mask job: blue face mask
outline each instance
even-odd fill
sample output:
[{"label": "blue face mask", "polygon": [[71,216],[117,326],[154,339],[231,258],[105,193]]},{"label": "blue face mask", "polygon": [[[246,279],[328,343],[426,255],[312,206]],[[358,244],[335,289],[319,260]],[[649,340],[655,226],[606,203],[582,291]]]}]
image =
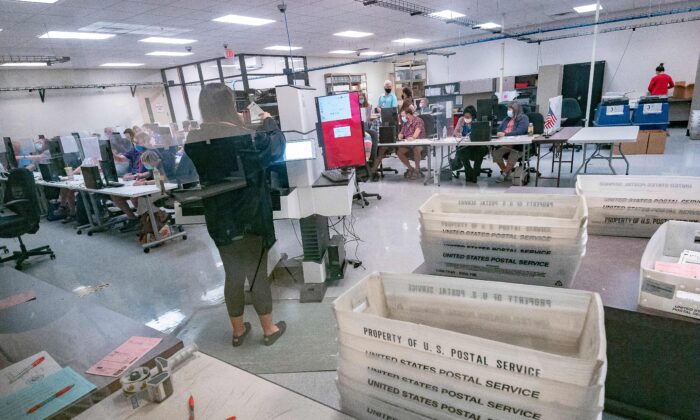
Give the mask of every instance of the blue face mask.
[{"label": "blue face mask", "polygon": [[154,166],[153,166],[149,164],[145,164],[144,162],[143,167],[146,169],[150,171],[151,171],[155,169]]},{"label": "blue face mask", "polygon": [[511,109],[507,110],[507,115],[509,118],[513,118],[514,112],[513,114],[513,110],[509,110]]},{"label": "blue face mask", "polygon": [[364,98],[360,98],[359,101],[360,104],[364,104],[365,102]]},{"label": "blue face mask", "polygon": [[136,151],[141,152],[145,151],[147,149],[144,146],[140,145],[135,145],[134,147]]}]

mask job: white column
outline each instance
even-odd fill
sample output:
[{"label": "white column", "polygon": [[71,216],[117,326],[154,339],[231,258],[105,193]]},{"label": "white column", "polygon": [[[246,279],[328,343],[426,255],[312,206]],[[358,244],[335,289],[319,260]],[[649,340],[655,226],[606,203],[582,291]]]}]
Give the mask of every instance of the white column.
[{"label": "white column", "polygon": [[[501,64],[499,82],[499,100],[502,100],[503,96],[504,84],[505,60],[505,48],[506,38],[503,38],[501,45]],[[504,19],[504,15],[502,15],[501,32],[505,34]]]},{"label": "white column", "polygon": [[587,105],[585,114],[586,122],[586,127],[589,127],[591,123],[589,116],[590,116],[590,111],[592,108],[592,93],[594,78],[595,62],[597,42],[598,28],[600,5],[600,0],[597,0],[596,5],[595,18],[595,22],[593,36],[593,44],[592,49],[591,64],[589,76],[589,81],[587,99]]}]

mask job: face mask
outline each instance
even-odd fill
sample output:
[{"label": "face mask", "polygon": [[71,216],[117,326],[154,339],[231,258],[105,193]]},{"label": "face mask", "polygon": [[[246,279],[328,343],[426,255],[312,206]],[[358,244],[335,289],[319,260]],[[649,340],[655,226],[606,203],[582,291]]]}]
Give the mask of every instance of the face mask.
[{"label": "face mask", "polygon": [[513,114],[514,115],[512,110],[509,109],[507,112],[507,116],[510,118],[513,118]]},{"label": "face mask", "polygon": [[147,149],[144,146],[140,145],[135,145],[134,147],[136,151],[141,152],[145,151]]},{"label": "face mask", "polygon": [[408,122],[408,118],[406,116],[402,116],[401,119],[404,122],[402,123],[406,123]]},{"label": "face mask", "polygon": [[149,170],[150,171],[154,170],[154,166],[150,165],[151,164],[146,164],[144,163],[143,165],[145,169]]},{"label": "face mask", "polygon": [[43,144],[40,142],[35,142],[35,148],[37,151],[41,151],[43,147]]},{"label": "face mask", "polygon": [[361,105],[365,103],[364,98],[360,98],[359,101],[359,102]]},{"label": "face mask", "polygon": [[392,89],[390,88],[386,88],[384,89],[386,94],[387,94],[391,93]]},{"label": "face mask", "polygon": [[472,119],[470,118],[465,118],[464,121],[466,124],[470,124],[472,123]]}]

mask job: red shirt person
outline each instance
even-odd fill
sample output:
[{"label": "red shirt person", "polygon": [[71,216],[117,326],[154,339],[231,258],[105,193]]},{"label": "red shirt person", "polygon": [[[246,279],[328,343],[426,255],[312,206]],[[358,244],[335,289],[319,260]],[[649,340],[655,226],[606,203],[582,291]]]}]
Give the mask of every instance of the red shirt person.
[{"label": "red shirt person", "polygon": [[664,73],[664,67],[662,62],[656,69],[656,75],[652,78],[648,87],[651,96],[668,95],[668,90],[674,87],[674,83],[672,79],[668,74]]}]

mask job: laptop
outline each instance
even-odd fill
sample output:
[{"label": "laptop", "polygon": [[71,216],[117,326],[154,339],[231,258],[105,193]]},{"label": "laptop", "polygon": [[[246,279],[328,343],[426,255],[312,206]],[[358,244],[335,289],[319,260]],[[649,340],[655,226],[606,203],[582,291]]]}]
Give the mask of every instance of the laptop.
[{"label": "laptop", "polygon": [[491,140],[491,123],[487,121],[482,122],[473,122],[471,127],[471,131],[469,136],[471,142],[487,142]]},{"label": "laptop", "polygon": [[379,144],[389,144],[396,143],[397,139],[396,126],[379,126]]}]

